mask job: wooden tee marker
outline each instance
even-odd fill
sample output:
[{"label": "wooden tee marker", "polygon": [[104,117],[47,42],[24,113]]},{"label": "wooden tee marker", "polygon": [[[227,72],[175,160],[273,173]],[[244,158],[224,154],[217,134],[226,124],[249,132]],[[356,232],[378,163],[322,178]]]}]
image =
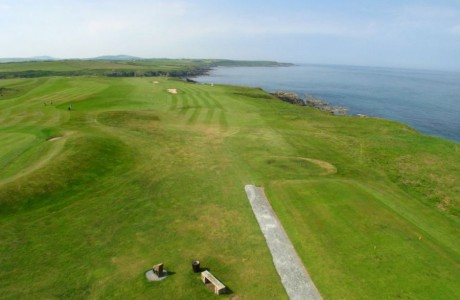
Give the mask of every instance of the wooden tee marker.
[{"label": "wooden tee marker", "polygon": [[163,275],[163,263],[158,264],[153,266],[153,271],[158,277],[162,277]]}]

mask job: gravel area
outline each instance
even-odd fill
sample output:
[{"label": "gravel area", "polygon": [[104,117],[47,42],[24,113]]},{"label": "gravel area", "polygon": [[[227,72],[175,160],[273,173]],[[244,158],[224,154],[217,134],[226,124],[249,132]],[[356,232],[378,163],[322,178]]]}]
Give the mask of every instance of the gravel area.
[{"label": "gravel area", "polygon": [[290,299],[322,299],[318,291],[297,254],[293,246],[271,206],[266,198],[262,189],[252,185],[246,185],[245,190],[259,225],[272,255],[274,264],[288,295]]}]

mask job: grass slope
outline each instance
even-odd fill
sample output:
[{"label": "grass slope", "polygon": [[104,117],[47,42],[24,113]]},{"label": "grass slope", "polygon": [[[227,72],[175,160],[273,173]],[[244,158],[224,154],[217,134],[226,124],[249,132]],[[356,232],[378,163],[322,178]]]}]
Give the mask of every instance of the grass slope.
[{"label": "grass slope", "polygon": [[[221,66],[266,66],[270,67],[281,66],[289,66],[292,64],[269,61],[241,61],[218,59],[151,59],[123,60],[97,59],[90,60],[67,60],[20,62],[0,63],[0,79],[11,78],[29,78],[49,76],[101,76],[124,77],[159,76],[166,75],[176,77],[182,77],[198,75],[204,73],[212,67]],[[0,98],[3,93],[0,89]]]},{"label": "grass slope", "polygon": [[[234,87],[195,85],[165,78],[51,78],[2,80],[0,86],[10,90],[0,101],[0,236],[0,299],[31,298],[145,298],[160,294],[175,299],[210,299],[216,297],[202,286],[198,276],[191,272],[191,260],[198,259],[232,290],[230,296],[248,299],[287,299],[272,263],[271,258],[243,190],[245,184],[252,183],[264,186],[269,199],[323,296],[327,299],[397,298],[438,299],[456,299],[460,298],[459,144],[421,135],[405,125],[383,120],[330,116],[313,109],[286,104],[257,89]],[[159,261],[173,274],[166,280],[153,284],[145,281],[144,272]],[[177,88],[178,95],[168,93],[167,88]],[[66,110],[71,103],[74,111]]]}]

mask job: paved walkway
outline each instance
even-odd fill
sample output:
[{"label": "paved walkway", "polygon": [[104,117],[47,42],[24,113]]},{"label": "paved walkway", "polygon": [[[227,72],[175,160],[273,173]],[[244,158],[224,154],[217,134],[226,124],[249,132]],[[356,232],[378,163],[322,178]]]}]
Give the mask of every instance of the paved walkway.
[{"label": "paved walkway", "polygon": [[251,185],[246,185],[245,189],[254,213],[266,240],[268,246],[271,252],[275,266],[288,295],[291,300],[303,299],[322,299],[319,293],[290,241],[277,217],[261,189]]}]

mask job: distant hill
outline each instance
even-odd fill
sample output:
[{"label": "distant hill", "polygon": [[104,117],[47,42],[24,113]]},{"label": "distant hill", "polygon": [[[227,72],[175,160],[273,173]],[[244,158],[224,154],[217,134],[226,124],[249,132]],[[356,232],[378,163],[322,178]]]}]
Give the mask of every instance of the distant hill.
[{"label": "distant hill", "polygon": [[120,61],[135,60],[139,60],[143,59],[138,57],[127,55],[106,55],[104,56],[100,56],[93,58],[89,59],[92,60],[101,60],[116,61]]},{"label": "distant hill", "polygon": [[42,61],[52,61],[57,60],[57,59],[50,56],[34,56],[36,57],[22,58],[0,58],[0,63],[17,62],[23,62]]},{"label": "distant hill", "polygon": [[87,60],[92,61],[96,60],[103,61],[128,61],[139,60],[143,59],[138,57],[127,55],[103,55],[105,56],[100,56],[92,58],[84,59],[80,58],[66,59],[60,59],[49,56],[37,56],[25,58],[15,57],[17,58],[0,58],[0,63],[26,62],[43,61],[48,61],[71,60]]},{"label": "distant hill", "polygon": [[114,56],[103,56],[85,59],[55,59],[51,57],[40,57],[17,59],[4,59],[0,65],[0,79],[11,78],[25,78],[55,76],[98,76],[121,77],[158,76],[183,77],[192,77],[207,74],[212,68],[221,66],[246,67],[268,67],[291,66],[292,64],[269,61],[240,61],[220,59],[167,59],[163,58],[151,59],[142,59],[137,57],[124,55],[118,55]]}]

